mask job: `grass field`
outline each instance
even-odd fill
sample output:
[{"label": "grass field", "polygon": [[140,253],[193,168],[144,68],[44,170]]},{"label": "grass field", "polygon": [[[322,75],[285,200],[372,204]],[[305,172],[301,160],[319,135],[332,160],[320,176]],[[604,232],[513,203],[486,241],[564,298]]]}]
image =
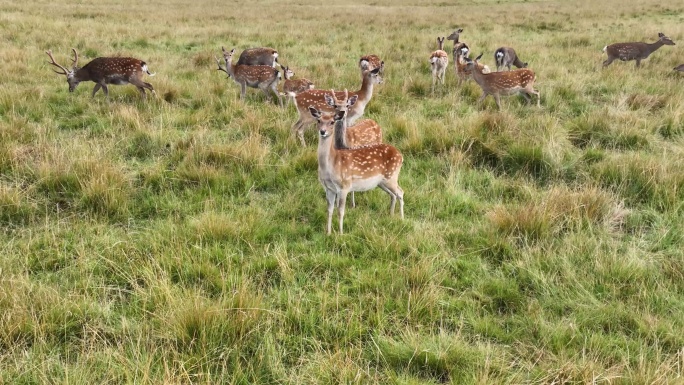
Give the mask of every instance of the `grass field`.
[{"label": "grass field", "polygon": [[[113,1],[61,2],[0,0],[0,365],[2,384],[389,384],[684,384],[684,76],[671,70],[684,61],[684,5],[651,1],[405,1],[344,2],[214,1]],[[239,51],[254,46],[277,47],[281,62],[322,88],[359,89],[358,57],[372,52],[385,60],[384,83],[379,86],[364,115],[381,123],[386,141],[404,153],[404,165],[399,181],[405,192],[405,220],[387,215],[388,196],[380,190],[356,194],[357,208],[347,208],[344,235],[325,236],[326,202],[317,176],[316,133],[308,128],[304,149],[289,128],[297,119],[295,108],[279,109],[252,88],[241,102],[238,86],[215,68],[221,46]],[[543,107],[527,106],[520,97],[503,98],[501,112],[490,97],[478,108],[479,87],[472,80],[459,88],[450,62],[446,86],[430,96],[429,53],[456,27],[464,28],[461,38],[492,67],[494,49],[510,44],[536,73]],[[81,52],[81,65],[98,56],[129,55],[148,62],[158,97],[143,101],[133,86],[111,86],[109,102],[102,93],[90,98],[93,83],[83,83],[71,94],[64,78],[52,73],[44,51],[51,48],[57,60],[68,65],[72,46]],[[636,70],[632,61],[600,69],[605,44],[624,41],[655,41],[661,31],[678,44],[661,48]]]}]

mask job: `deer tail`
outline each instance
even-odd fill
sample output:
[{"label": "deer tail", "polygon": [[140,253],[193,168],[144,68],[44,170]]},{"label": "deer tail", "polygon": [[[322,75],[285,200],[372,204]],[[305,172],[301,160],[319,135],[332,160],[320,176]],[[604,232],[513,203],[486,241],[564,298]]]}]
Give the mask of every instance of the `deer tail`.
[{"label": "deer tail", "polygon": [[147,64],[144,62],[142,62],[141,65],[142,70],[150,76],[152,76],[151,77],[156,75],[156,73],[151,73],[148,68]]}]

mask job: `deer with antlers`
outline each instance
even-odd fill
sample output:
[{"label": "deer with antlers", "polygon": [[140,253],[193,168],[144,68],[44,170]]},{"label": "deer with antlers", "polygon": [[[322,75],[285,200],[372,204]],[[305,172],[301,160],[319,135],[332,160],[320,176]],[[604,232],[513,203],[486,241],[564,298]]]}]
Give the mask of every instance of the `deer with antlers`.
[{"label": "deer with antlers", "polygon": [[[382,143],[382,130],[378,123],[371,119],[365,119],[355,123],[354,125],[346,128],[343,135],[335,135],[335,141],[330,144],[335,146],[339,149],[352,148],[369,145]],[[328,128],[334,127],[334,113],[325,114],[318,110],[314,107],[310,105],[309,109],[310,113],[317,121],[317,128],[319,132]],[[331,107],[335,108],[335,101],[332,95],[334,92],[332,89],[330,95],[326,95],[326,101]],[[352,190],[352,207],[356,207],[355,202],[355,195]]]},{"label": "deer with antlers", "polygon": [[235,50],[227,51],[222,46],[222,50],[225,62],[225,67],[222,67],[219,59],[215,57],[218,66],[218,70],[224,72],[236,82],[241,88],[240,98],[244,99],[247,87],[261,89],[268,99],[271,97],[269,90],[273,92],[278,100],[281,107],[283,106],[281,97],[277,90],[277,85],[281,75],[279,71],[271,66],[261,65],[246,65],[232,64],[232,60]]},{"label": "deer with antlers", "polygon": [[256,48],[245,49],[241,54],[238,59],[237,65],[265,65],[270,66],[275,68],[277,63],[279,64],[277,60],[278,58],[278,53],[275,49],[267,47],[260,47]]},{"label": "deer with antlers", "polygon": [[519,94],[523,95],[528,103],[530,102],[532,93],[537,96],[537,106],[540,107],[540,92],[532,88],[536,79],[534,72],[528,68],[520,69],[504,72],[497,72],[485,74],[477,67],[478,61],[483,55],[480,54],[474,61],[466,57],[467,70],[471,72],[474,79],[483,90],[483,95],[478,99],[478,104],[482,102],[488,95],[492,95],[495,99],[498,108],[501,109],[500,100],[500,95],[508,95]]},{"label": "deer with antlers", "polygon": [[440,81],[443,86],[444,84],[444,77],[446,69],[448,65],[448,57],[447,53],[443,49],[444,37],[437,37],[438,46],[438,50],[433,51],[429,59],[432,71],[432,92],[434,95],[435,82]]},{"label": "deer with antlers", "polygon": [[[295,102],[299,115],[298,121],[294,123],[292,127],[300,140],[302,146],[305,146],[304,133],[305,127],[315,121],[311,115],[308,108],[312,106],[320,111],[332,113],[335,110],[326,102],[326,95],[330,95],[330,91],[314,89],[301,92],[295,96]],[[372,97],[374,85],[381,84],[383,80],[380,73],[385,65],[381,63],[380,67],[370,70],[363,71],[362,87],[357,91],[348,93],[357,97],[357,100],[345,115],[350,125],[363,115],[366,106]],[[336,97],[340,97],[344,94],[338,91]]]},{"label": "deer with antlers", "polygon": [[641,60],[648,58],[650,54],[654,52],[664,45],[676,45],[673,41],[662,33],[658,33],[659,39],[653,43],[636,42],[622,43],[617,43],[605,46],[602,51],[608,54],[608,58],[603,63],[603,68],[609,65],[616,59],[623,61],[635,60],[637,69],[640,67]]},{"label": "deer with antlers", "polygon": [[[329,235],[332,231],[332,217],[336,200],[339,213],[339,232],[343,235],[343,224],[347,194],[351,191],[365,191],[379,187],[390,195],[390,214],[393,214],[396,202],[399,201],[401,219],[404,219],[403,200],[403,192],[398,183],[398,178],[403,162],[403,156],[395,147],[385,144],[378,144],[353,148],[337,148],[331,142],[331,136],[335,136],[337,142],[344,143],[348,109],[358,101],[358,95],[351,95],[346,91],[342,93],[331,92],[329,98],[335,107],[333,126],[327,125],[319,126],[318,165],[318,177],[325,190],[326,194],[328,216],[326,230]],[[340,94],[344,95],[343,99],[336,97]]]},{"label": "deer with antlers", "polygon": [[95,95],[99,89],[102,89],[106,97],[108,97],[108,84],[118,85],[131,84],[135,85],[141,94],[143,98],[146,96],[145,89],[149,89],[155,95],[155,91],[151,84],[143,81],[142,78],[145,73],[153,77],[155,74],[149,72],[147,64],[145,62],[138,59],[127,57],[99,57],[89,62],[83,67],[78,67],[78,53],[73,47],[74,59],[72,59],[72,68],[70,71],[55,61],[50,49],[46,53],[50,59],[50,64],[62,70],[62,72],[53,70],[54,72],[67,77],[67,81],[69,85],[69,92],[73,92],[81,81],[93,81],[95,84],[91,97]]},{"label": "deer with antlers", "polygon": [[283,70],[284,78],[283,91],[287,98],[287,105],[289,106],[290,100],[294,101],[295,96],[299,93],[314,88],[314,83],[305,78],[297,79],[291,79],[295,74],[293,70],[288,67],[289,66],[284,67],[280,66]]}]

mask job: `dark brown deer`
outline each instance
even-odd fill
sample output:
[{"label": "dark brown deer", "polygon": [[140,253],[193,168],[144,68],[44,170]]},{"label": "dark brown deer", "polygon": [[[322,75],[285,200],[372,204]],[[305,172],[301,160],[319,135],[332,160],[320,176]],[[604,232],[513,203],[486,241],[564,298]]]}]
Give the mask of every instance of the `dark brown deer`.
[{"label": "dark brown deer", "polygon": [[438,50],[433,51],[429,59],[431,67],[432,73],[432,93],[434,94],[435,83],[441,80],[441,84],[444,85],[444,77],[446,69],[448,65],[448,55],[443,49],[444,37],[437,37],[438,46]]},{"label": "dark brown deer", "polygon": [[510,71],[512,65],[518,68],[526,68],[529,64],[526,62],[522,62],[518,57],[514,49],[510,47],[499,47],[495,52],[494,56],[497,68],[497,72],[500,71],[502,67],[506,67]]},{"label": "dark brown deer", "polygon": [[365,191],[378,187],[390,195],[390,214],[394,213],[395,203],[399,200],[401,220],[404,218],[404,210],[403,191],[397,182],[403,162],[403,156],[396,148],[386,144],[378,144],[353,148],[338,148],[330,143],[333,133],[338,137],[344,137],[347,123],[346,115],[349,107],[353,106],[357,99],[356,95],[349,97],[345,90],[343,99],[338,99],[337,93],[331,92],[335,105],[334,126],[326,125],[319,129],[318,162],[318,177],[325,190],[326,195],[328,216],[326,230],[327,234],[331,234],[333,213],[336,200],[339,213],[339,233],[343,234],[343,224],[347,194],[351,191]]},{"label": "dark brown deer", "polygon": [[69,86],[69,92],[73,92],[81,81],[92,81],[96,83],[92,92],[93,97],[101,87],[106,97],[108,97],[108,84],[119,85],[132,84],[137,87],[143,98],[146,96],[145,89],[149,89],[155,95],[155,91],[151,84],[143,81],[142,78],[145,73],[153,77],[155,74],[149,72],[147,64],[145,62],[138,59],[127,57],[99,57],[91,61],[81,68],[78,67],[78,53],[73,47],[74,59],[72,59],[72,69],[68,70],[54,60],[51,50],[45,51],[50,59],[49,63],[61,69],[63,72],[53,71],[61,75],[66,75]]},{"label": "dark brown deer", "polygon": [[478,60],[483,56],[480,54],[474,61],[468,58],[465,59],[467,64],[467,70],[471,72],[473,78],[483,90],[483,95],[478,99],[478,104],[482,102],[490,93],[494,98],[499,109],[501,109],[500,100],[500,95],[509,95],[520,94],[525,97],[526,101],[530,103],[532,94],[537,95],[537,106],[540,107],[540,93],[532,87],[536,79],[534,72],[529,69],[520,69],[504,72],[483,73],[477,66]]},{"label": "dark brown deer", "polygon": [[284,78],[283,91],[285,94],[287,99],[287,103],[289,106],[290,100],[294,101],[295,96],[299,93],[314,88],[314,83],[305,78],[295,79],[291,79],[295,74],[293,70],[288,67],[289,66],[284,67],[280,66],[283,70]]},{"label": "dark brown deer", "polygon": [[280,78],[280,71],[270,66],[262,65],[244,65],[232,64],[232,59],[235,49],[228,52],[222,47],[223,56],[227,67],[222,67],[219,59],[215,58],[218,65],[218,70],[225,72],[228,76],[233,78],[235,82],[241,86],[241,93],[240,98],[244,99],[247,87],[256,88],[261,89],[268,99],[271,97],[269,90],[273,92],[278,100],[282,108],[282,100],[277,90],[277,85]]},{"label": "dark brown deer", "polygon": [[603,52],[607,53],[608,57],[603,63],[603,67],[610,65],[614,60],[618,59],[622,61],[627,61],[636,60],[636,68],[640,67],[641,60],[648,58],[648,56],[664,45],[676,45],[673,41],[662,33],[658,33],[659,38],[657,42],[651,43],[638,42],[618,43],[608,45],[603,48]]},{"label": "dark brown deer", "polygon": [[277,62],[278,54],[277,50],[267,47],[260,47],[256,48],[252,48],[244,50],[240,55],[238,60],[237,65],[265,65],[275,67]]}]

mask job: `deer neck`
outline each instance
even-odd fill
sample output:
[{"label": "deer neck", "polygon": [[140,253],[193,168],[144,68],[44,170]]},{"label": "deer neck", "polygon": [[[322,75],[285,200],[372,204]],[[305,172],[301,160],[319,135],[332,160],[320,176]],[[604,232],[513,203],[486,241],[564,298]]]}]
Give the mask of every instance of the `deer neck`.
[{"label": "deer neck", "polygon": [[347,126],[346,119],[346,115],[344,119],[335,121],[334,128],[334,145],[335,149],[349,149],[346,139],[346,130]]},{"label": "deer neck", "polygon": [[664,44],[664,42],[660,40],[657,41],[653,43],[647,43],[646,46],[646,53],[649,54],[650,54],[662,47]]},{"label": "deer neck", "polygon": [[365,106],[370,100],[372,96],[374,86],[370,76],[364,76],[362,83],[361,89],[357,92],[358,98],[356,105],[361,105]]},{"label": "deer neck", "polygon": [[326,179],[330,172],[331,165],[334,163],[333,160],[337,151],[334,146],[330,137],[325,138],[319,137],[319,144],[317,152],[318,162],[318,166],[319,178]]},{"label": "deer neck", "polygon": [[485,74],[482,73],[477,63],[471,71],[472,77],[479,85],[481,85],[485,84],[486,80],[485,79]]}]

